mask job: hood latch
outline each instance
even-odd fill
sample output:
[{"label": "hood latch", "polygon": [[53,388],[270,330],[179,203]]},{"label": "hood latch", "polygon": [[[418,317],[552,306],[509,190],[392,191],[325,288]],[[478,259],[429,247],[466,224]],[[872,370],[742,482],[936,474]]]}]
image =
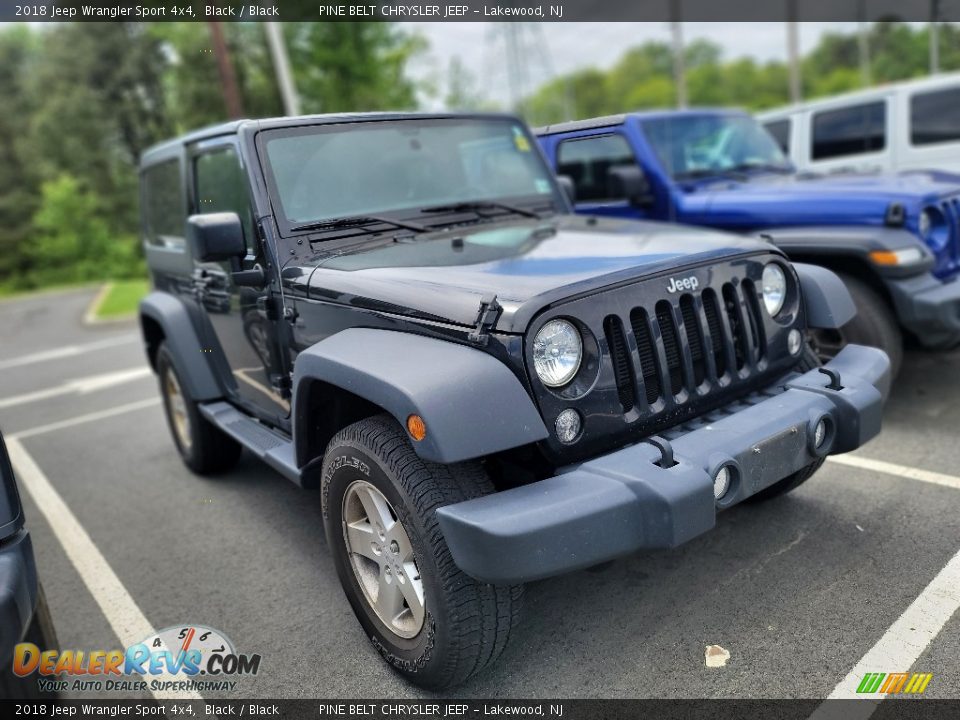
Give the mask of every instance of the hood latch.
[{"label": "hood latch", "polygon": [[482,298],[479,309],[474,329],[468,336],[469,341],[481,345],[486,345],[489,339],[489,331],[494,328],[503,309],[497,301],[496,295],[487,295]]}]

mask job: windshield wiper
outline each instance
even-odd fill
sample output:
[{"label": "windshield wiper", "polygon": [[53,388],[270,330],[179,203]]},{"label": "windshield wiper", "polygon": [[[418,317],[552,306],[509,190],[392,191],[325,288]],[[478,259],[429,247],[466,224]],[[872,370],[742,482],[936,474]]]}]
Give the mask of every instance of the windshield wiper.
[{"label": "windshield wiper", "polygon": [[295,232],[311,230],[329,230],[356,227],[360,228],[366,225],[377,223],[389,224],[395,227],[407,229],[417,232],[426,232],[428,228],[418,223],[379,216],[370,215],[366,216],[347,217],[309,223],[292,227],[290,231]]},{"label": "windshield wiper", "polygon": [[493,209],[499,209],[523,216],[540,219],[541,215],[535,211],[500,202],[488,201],[467,201],[425,208],[420,210],[421,213],[430,214],[450,213],[468,211],[477,211]]},{"label": "windshield wiper", "polygon": [[721,178],[741,180],[746,178],[744,171],[736,168],[701,169],[686,171],[675,174],[675,179],[680,180],[694,180],[708,178]]},{"label": "windshield wiper", "polygon": [[743,172],[755,171],[783,173],[789,173],[793,170],[788,166],[770,163],[745,163],[729,168],[730,171]]}]

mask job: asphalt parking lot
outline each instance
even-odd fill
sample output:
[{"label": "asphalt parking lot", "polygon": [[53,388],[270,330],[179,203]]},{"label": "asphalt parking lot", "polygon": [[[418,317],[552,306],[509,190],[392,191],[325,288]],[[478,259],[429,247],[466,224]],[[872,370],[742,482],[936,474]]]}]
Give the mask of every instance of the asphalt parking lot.
[{"label": "asphalt parking lot", "polygon": [[[934,673],[925,697],[960,698],[960,580],[960,351],[940,354],[911,351],[887,409],[883,434],[853,455],[831,463],[796,493],[766,504],[737,507],[723,514],[716,530],[678,549],[636,555],[605,568],[530,584],[524,621],[499,664],[447,697],[534,698],[758,697],[763,698],[820,698],[854,692],[864,671]],[[172,445],[134,322],[87,327],[80,322],[93,289],[0,301],[0,427],[11,443],[41,573],[62,647],[87,650],[123,648],[147,622],[154,629],[193,622],[223,630],[239,651],[263,655],[259,675],[242,680],[233,696],[268,698],[413,698],[425,695],[390,672],[364,637],[339,587],[324,541],[318,493],[302,491],[252,458],[244,457],[235,473],[215,478],[196,478],[183,467]],[[716,643],[732,655],[724,668],[705,668],[704,648]]]}]

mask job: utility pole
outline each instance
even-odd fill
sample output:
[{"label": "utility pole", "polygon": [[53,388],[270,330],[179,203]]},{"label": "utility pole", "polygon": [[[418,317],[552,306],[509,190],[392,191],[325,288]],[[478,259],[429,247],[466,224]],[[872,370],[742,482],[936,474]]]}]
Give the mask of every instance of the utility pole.
[{"label": "utility pole", "polygon": [[796,104],[802,100],[801,81],[801,75],[799,57],[799,44],[797,16],[797,0],[787,0],[787,41],[790,101]]},{"label": "utility pole", "polygon": [[232,119],[242,118],[244,114],[237,79],[224,36],[221,22],[208,22],[213,48],[217,63],[223,95],[228,115]]},{"label": "utility pole", "polygon": [[674,80],[676,91],[676,104],[679,109],[685,109],[688,105],[685,66],[685,54],[681,17],[682,12],[681,5],[681,0],[671,0],[671,15],[673,19],[670,24],[672,35]]},{"label": "utility pole", "polygon": [[939,72],[939,25],[938,21],[939,11],[939,0],[931,0],[931,7],[929,29],[929,56],[930,74],[935,74]]},{"label": "utility pole", "polygon": [[869,87],[871,83],[870,58],[869,51],[868,25],[862,19],[858,23],[858,29],[857,33],[858,41],[858,53],[861,77],[861,83],[863,87]]},{"label": "utility pole", "polygon": [[267,41],[271,54],[284,109],[285,116],[301,115],[299,98],[295,86],[293,75],[291,69],[281,26],[276,22],[264,22],[264,29]]}]

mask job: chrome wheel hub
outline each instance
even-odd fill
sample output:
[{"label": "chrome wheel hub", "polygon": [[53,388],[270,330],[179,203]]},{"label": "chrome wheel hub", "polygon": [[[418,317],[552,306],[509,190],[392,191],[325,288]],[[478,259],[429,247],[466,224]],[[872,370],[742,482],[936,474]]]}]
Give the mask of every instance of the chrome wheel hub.
[{"label": "chrome wheel hub", "polygon": [[423,584],[409,538],[393,507],[381,492],[369,482],[357,479],[348,487],[344,496],[342,512],[344,537],[350,563],[368,604],[387,628],[400,637],[409,638],[416,636],[423,626],[425,612]]},{"label": "chrome wheel hub", "polygon": [[181,446],[185,450],[189,450],[192,445],[190,419],[186,406],[186,402],[175,374],[172,368],[167,367],[163,381],[163,388],[174,431]]}]

